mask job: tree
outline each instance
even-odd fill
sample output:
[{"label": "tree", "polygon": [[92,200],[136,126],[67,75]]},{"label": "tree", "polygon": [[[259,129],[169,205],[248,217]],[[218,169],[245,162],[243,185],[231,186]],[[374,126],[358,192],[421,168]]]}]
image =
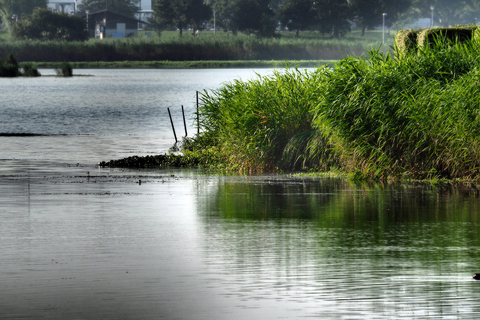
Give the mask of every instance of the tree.
[{"label": "tree", "polygon": [[352,0],[350,1],[354,15],[354,20],[358,26],[362,28],[362,35],[364,35],[365,30],[368,28],[374,28],[383,25],[383,13],[386,13],[386,24],[390,26],[397,21],[401,14],[407,11],[411,6],[411,0]]},{"label": "tree", "polygon": [[251,33],[255,32],[262,36],[271,36],[275,33],[276,22],[274,18],[273,10],[270,8],[268,0],[235,0],[234,3],[232,13],[232,24],[237,27],[239,31],[243,31],[247,33]]},{"label": "tree", "polygon": [[412,5],[412,0],[383,0],[382,11],[383,9],[382,16],[384,12],[388,15],[385,16],[385,22],[386,26],[390,29],[390,27],[398,21],[401,17],[403,13],[407,12]]},{"label": "tree", "polygon": [[362,28],[362,36],[363,36],[367,28],[373,28],[382,24],[383,16],[382,4],[382,0],[351,0],[350,2],[352,6],[354,16],[354,20],[358,27]]},{"label": "tree", "polygon": [[225,30],[233,30],[235,35],[237,28],[233,23],[233,21],[234,3],[229,0],[208,0],[207,4],[209,4],[212,9],[215,13],[216,26],[219,26]]},{"label": "tree", "polygon": [[0,17],[3,22],[10,24],[12,16],[15,14],[20,18],[25,14],[29,14],[33,13],[34,9],[38,7],[43,8],[47,8],[48,0],[0,0]]},{"label": "tree", "polygon": [[28,39],[51,40],[84,41],[88,39],[88,34],[85,28],[85,21],[80,17],[59,13],[54,13],[48,9],[36,8],[31,15],[25,15],[12,27],[12,39]]},{"label": "tree", "polygon": [[295,30],[297,39],[299,36],[299,30],[305,30],[313,26],[315,23],[316,14],[314,6],[314,2],[311,0],[286,0],[282,2],[278,10],[279,12],[279,18],[282,25],[288,27],[289,30]]},{"label": "tree", "polygon": [[129,17],[134,18],[139,9],[140,5],[140,0],[83,0],[78,6],[79,11],[84,12],[87,10],[91,11],[98,10],[107,9],[112,11],[123,15]]},{"label": "tree", "polygon": [[[470,24],[478,22],[474,19],[480,17],[480,0],[457,0],[454,2],[450,0],[432,0],[428,1],[424,0],[414,0],[408,12],[404,14],[405,21],[411,20],[415,20],[419,18],[424,18],[431,17],[433,7],[433,13],[434,19],[433,24],[443,26],[452,26],[458,24]],[[407,20],[408,16],[411,18]]]},{"label": "tree", "polygon": [[212,17],[212,11],[210,7],[201,0],[156,0],[154,4],[154,8],[155,22],[160,29],[163,29],[169,26],[173,26],[179,29],[180,36],[185,28],[191,27],[194,30],[203,29],[205,22]]},{"label": "tree", "polygon": [[347,32],[351,30],[350,21],[352,18],[352,12],[347,0],[317,0],[316,3],[316,7],[318,26],[320,31],[324,34],[330,34],[337,38],[344,36]]}]

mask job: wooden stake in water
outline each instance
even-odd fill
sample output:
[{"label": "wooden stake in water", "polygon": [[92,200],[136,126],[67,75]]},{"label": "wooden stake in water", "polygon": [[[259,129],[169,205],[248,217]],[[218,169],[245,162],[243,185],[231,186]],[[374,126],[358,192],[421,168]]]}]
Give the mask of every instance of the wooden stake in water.
[{"label": "wooden stake in water", "polygon": [[200,128],[199,119],[199,93],[200,92],[196,91],[196,102],[197,118],[197,134],[199,135]]},{"label": "wooden stake in water", "polygon": [[176,143],[178,142],[174,126],[170,110],[171,109],[167,108],[171,123],[172,128],[174,135]]},{"label": "wooden stake in water", "polygon": [[184,125],[185,131],[185,137],[187,137],[188,136],[186,123],[184,109],[183,104],[182,106],[182,113]]}]

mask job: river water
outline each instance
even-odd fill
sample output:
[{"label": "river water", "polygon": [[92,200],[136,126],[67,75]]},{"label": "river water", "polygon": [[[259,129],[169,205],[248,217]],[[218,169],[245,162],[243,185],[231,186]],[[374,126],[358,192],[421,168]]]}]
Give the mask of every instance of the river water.
[{"label": "river water", "polygon": [[[88,76],[74,78],[0,79],[0,252],[0,319],[93,319],[407,319],[418,318],[479,319],[480,283],[472,279],[473,273],[480,272],[480,202],[478,190],[470,186],[436,187],[425,184],[357,184],[335,179],[293,178],[285,175],[267,176],[214,175],[197,170],[133,170],[98,168],[96,162],[137,154],[164,153],[174,142],[166,108],[170,106],[179,136],[184,134],[180,105],[185,105],[189,136],[196,130],[191,119],[195,108],[195,91],[216,88],[223,82],[237,78],[248,79],[256,75],[252,70],[80,70]],[[272,70],[256,70],[263,75]],[[52,70],[40,70],[44,74],[51,74]]]}]

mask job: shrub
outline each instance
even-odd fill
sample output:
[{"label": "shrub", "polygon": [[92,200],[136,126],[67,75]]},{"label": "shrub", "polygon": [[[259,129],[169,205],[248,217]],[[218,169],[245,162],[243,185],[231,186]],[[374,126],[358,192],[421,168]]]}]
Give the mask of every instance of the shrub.
[{"label": "shrub", "polygon": [[23,75],[27,77],[36,77],[41,76],[36,66],[32,63],[24,63],[23,66]]},{"label": "shrub", "polygon": [[3,62],[0,58],[0,77],[16,77],[20,74],[18,68],[19,70],[19,66],[17,60],[13,54],[14,53],[9,53],[5,62]]},{"label": "shrub", "polygon": [[70,63],[66,62],[64,62],[60,64],[59,68],[56,68],[55,71],[58,77],[59,76],[68,77],[72,77],[73,75],[73,69]]}]

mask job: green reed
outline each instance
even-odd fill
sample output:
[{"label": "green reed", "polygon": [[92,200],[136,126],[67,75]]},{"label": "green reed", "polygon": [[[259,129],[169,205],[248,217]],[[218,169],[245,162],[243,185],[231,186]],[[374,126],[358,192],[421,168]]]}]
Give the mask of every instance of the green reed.
[{"label": "green reed", "polygon": [[[246,82],[238,80],[226,84],[220,89],[211,92],[205,91],[201,98],[202,106],[200,110],[200,125],[203,129],[201,136],[202,141],[209,141],[213,144],[218,146],[227,166],[241,170],[257,171],[272,170],[277,168],[294,169],[314,165],[312,160],[321,157],[326,161],[317,161],[315,165],[321,166],[330,165],[330,152],[326,149],[317,147],[325,143],[313,127],[314,114],[312,111],[321,98],[321,86],[325,79],[327,67],[323,66],[312,72],[302,71],[298,69],[288,69],[284,72],[276,71],[272,76],[258,77],[253,80]],[[311,141],[318,142],[313,145]]]},{"label": "green reed", "polygon": [[479,104],[476,98],[478,91],[475,84],[478,80],[478,70],[479,48],[476,42],[461,43],[449,41],[436,41],[432,46],[422,49],[415,55],[399,55],[397,59],[374,50],[367,59],[347,59],[340,61],[329,75],[321,104],[316,108],[316,126],[333,146],[341,159],[342,165],[347,171],[358,172],[363,176],[385,177],[390,176],[406,176],[416,178],[431,178],[435,177],[464,178],[477,177],[479,164],[477,158],[479,126],[477,115]]},{"label": "green reed", "polygon": [[208,36],[194,36],[186,35],[182,37],[156,38],[137,38],[96,40],[92,39],[86,42],[36,41],[8,41],[0,42],[0,53],[13,52],[21,62],[53,62],[68,61],[72,62],[113,61],[157,61],[161,60],[178,61],[221,60],[323,60],[339,59],[348,55],[361,55],[373,45],[378,45],[378,41],[370,40],[363,41],[321,39],[259,38],[245,35],[216,37]]},{"label": "green reed", "polygon": [[426,178],[479,178],[480,103],[478,97],[480,92],[479,45],[473,41],[462,43],[438,40],[433,45],[418,49],[418,54],[399,55],[395,58],[378,50],[371,51],[367,57],[342,59],[333,68],[321,67],[312,72],[304,72],[294,69],[246,82],[234,81],[217,90],[203,93],[203,105],[200,111],[201,138],[218,147],[226,164],[232,168],[258,171],[275,169],[317,168],[325,170],[336,168],[349,173],[356,179],[398,177],[421,179]]}]

